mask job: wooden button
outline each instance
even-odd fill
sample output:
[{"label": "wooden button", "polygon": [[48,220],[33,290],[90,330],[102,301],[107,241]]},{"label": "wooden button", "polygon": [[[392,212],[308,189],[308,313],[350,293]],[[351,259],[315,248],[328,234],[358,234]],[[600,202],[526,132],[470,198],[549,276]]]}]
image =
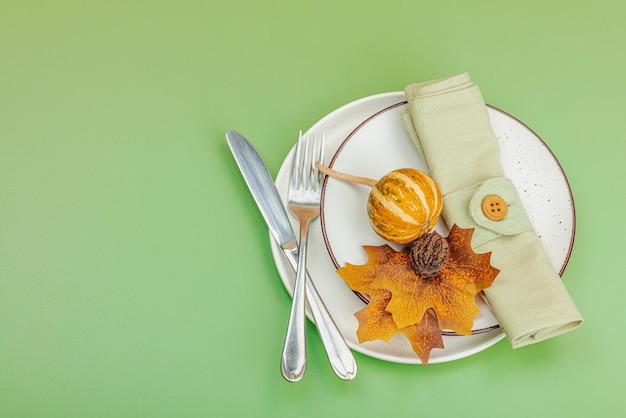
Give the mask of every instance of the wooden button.
[{"label": "wooden button", "polygon": [[507,212],[507,205],[505,200],[499,196],[495,195],[490,195],[485,197],[482,203],[482,210],[485,216],[489,219],[495,221],[500,221],[506,216]]}]

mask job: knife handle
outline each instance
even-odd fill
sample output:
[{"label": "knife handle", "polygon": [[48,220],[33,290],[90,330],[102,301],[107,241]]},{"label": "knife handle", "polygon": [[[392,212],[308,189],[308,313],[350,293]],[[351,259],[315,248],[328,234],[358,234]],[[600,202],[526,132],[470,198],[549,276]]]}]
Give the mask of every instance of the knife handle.
[{"label": "knife handle", "polygon": [[[306,298],[332,368],[337,376],[345,380],[353,380],[357,373],[357,364],[351,351],[336,325],[309,275],[307,270],[306,289]],[[292,268],[296,271],[298,263],[298,254],[297,246],[283,251]]]}]

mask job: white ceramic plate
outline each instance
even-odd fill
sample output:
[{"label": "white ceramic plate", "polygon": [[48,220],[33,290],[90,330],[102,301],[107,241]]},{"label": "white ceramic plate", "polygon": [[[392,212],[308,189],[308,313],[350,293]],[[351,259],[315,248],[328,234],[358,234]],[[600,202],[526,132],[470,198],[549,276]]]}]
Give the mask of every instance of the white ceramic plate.
[{"label": "white ceramic plate", "polygon": [[[343,335],[351,348],[366,355],[388,361],[413,364],[421,363],[403,334],[396,336],[388,343],[377,341],[360,344],[356,336],[357,321],[353,314],[366,305],[344,282],[335,270],[346,263],[361,264],[367,262],[362,246],[389,244],[372,232],[365,209],[368,187],[330,180],[326,182],[322,199],[322,216],[310,228],[308,268],[315,285]],[[573,200],[567,180],[557,160],[543,141],[519,120],[493,107],[488,107],[490,119],[501,148],[501,162],[507,175],[515,184],[529,216],[555,269],[562,273],[568,261],[574,239],[575,217]],[[400,121],[400,111],[405,105],[404,92],[393,92],[367,97],[348,104],[332,112],[310,128],[311,132],[319,130],[326,132],[326,161],[339,171],[377,179],[395,168],[413,167],[426,171],[425,166]],[[482,351],[504,338],[504,334],[492,313],[481,299],[476,298],[481,311],[475,319],[472,336],[460,336],[444,332],[444,349],[434,349],[431,353],[429,364],[451,361]],[[283,283],[291,295],[295,275],[274,240],[270,237],[272,252]],[[284,202],[287,194],[290,168],[294,150],[292,148],[280,169],[276,179],[276,184]],[[445,225],[441,220],[436,228],[444,237],[449,233]]]}]

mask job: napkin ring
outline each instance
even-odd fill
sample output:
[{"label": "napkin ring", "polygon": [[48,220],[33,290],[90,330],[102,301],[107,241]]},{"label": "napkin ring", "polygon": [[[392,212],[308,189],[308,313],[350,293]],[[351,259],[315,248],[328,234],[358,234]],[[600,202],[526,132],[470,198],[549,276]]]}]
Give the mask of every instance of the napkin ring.
[{"label": "napkin ring", "polygon": [[443,197],[443,206],[442,215],[449,227],[454,224],[464,228],[475,228],[472,240],[472,246],[476,247],[503,235],[515,235],[522,232],[535,230],[519,197],[516,187],[510,179],[505,177],[489,179],[469,187],[450,193]]}]

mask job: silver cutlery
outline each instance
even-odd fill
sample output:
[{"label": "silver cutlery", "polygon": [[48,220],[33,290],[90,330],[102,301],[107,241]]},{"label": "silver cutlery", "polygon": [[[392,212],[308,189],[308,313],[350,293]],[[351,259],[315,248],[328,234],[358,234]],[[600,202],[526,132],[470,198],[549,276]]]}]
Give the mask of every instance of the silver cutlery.
[{"label": "silver cutlery", "polygon": [[[289,221],[288,215],[268,169],[255,149],[244,136],[235,131],[229,131],[226,135],[229,146],[247,184],[268,226],[272,236],[279,245],[289,263],[295,271],[297,267],[299,258],[296,237]],[[305,284],[307,301],[331,365],[336,375],[345,380],[351,380],[356,376],[357,366],[352,353],[343,338],[311,279],[308,276]]]},{"label": "silver cutlery", "polygon": [[306,351],[305,332],[306,328],[305,299],[306,266],[309,228],[310,222],[319,216],[320,208],[320,198],[322,175],[315,166],[315,161],[323,159],[323,145],[324,137],[316,133],[312,138],[308,133],[304,138],[300,132],[293,160],[288,195],[287,207],[298,220],[300,233],[298,246],[299,258],[296,274],[292,304],[282,356],[281,368],[283,375],[287,380],[296,381],[301,379],[306,369]]}]

